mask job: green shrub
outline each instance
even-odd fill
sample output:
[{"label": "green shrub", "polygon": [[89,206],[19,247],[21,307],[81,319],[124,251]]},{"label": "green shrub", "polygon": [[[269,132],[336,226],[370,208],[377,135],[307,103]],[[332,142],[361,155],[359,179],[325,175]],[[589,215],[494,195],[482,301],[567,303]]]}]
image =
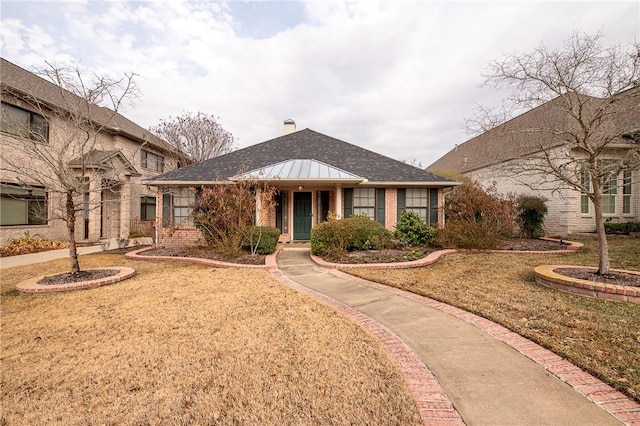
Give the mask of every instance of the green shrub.
[{"label": "green shrub", "polygon": [[346,220],[329,220],[329,221],[321,223],[311,229],[311,250],[314,255],[326,255],[337,254],[345,252],[349,246],[350,236]]},{"label": "green shrub", "polygon": [[246,246],[255,254],[272,254],[276,249],[281,232],[278,228],[267,226],[252,226],[245,229],[244,233],[247,237],[246,242]]},{"label": "green shrub", "polygon": [[346,251],[353,251],[388,248],[392,243],[392,234],[382,225],[372,220],[365,216],[354,216],[349,218],[340,220],[331,220],[320,224],[312,229],[311,238],[311,245],[312,253],[316,255],[337,254],[343,253]]},{"label": "green shrub", "polygon": [[416,245],[425,247],[429,245],[435,237],[437,233],[436,229],[428,225],[413,211],[405,210],[402,214],[400,220],[398,221],[394,235],[405,244],[412,246]]},{"label": "green shrub", "polygon": [[546,199],[541,197],[525,195],[520,195],[516,201],[516,208],[517,220],[522,234],[529,238],[537,238],[542,236],[545,234],[544,227],[544,218],[548,210],[545,203]]},{"label": "green shrub", "polygon": [[352,251],[367,250],[375,250],[389,247],[393,239],[392,233],[379,223],[365,216],[356,216],[346,219],[347,224],[351,231],[351,238],[348,250]]},{"label": "green shrub", "polygon": [[608,234],[629,234],[632,232],[640,232],[640,222],[631,222],[619,223],[605,222],[605,232]]}]

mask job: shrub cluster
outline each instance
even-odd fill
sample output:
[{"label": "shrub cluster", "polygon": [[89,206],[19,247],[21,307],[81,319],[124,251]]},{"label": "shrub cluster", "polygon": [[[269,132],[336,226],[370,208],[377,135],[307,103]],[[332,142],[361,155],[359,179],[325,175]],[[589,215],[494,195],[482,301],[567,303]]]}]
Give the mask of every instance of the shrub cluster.
[{"label": "shrub cluster", "polygon": [[640,222],[631,222],[619,223],[605,222],[605,232],[608,234],[629,234],[632,232],[640,232]]},{"label": "shrub cluster", "polygon": [[281,232],[278,228],[267,226],[252,226],[245,229],[245,233],[247,237],[247,244],[249,240],[251,243],[246,245],[245,248],[252,250],[254,254],[272,254],[276,249]]},{"label": "shrub cluster", "polygon": [[311,247],[313,255],[341,254],[347,251],[378,249],[389,248],[393,242],[393,236],[384,226],[372,220],[365,216],[355,216],[346,219],[338,220],[331,220],[322,223],[312,228],[311,235]]},{"label": "shrub cluster", "polygon": [[499,197],[493,188],[485,190],[477,183],[468,178],[463,178],[462,184],[446,194],[445,211],[446,226],[438,232],[435,242],[442,247],[450,247],[470,249],[492,249],[497,248],[503,238],[512,236],[514,232],[514,202],[510,199],[506,199]]},{"label": "shrub cluster", "polygon": [[411,246],[421,246],[425,247],[429,245],[436,236],[438,230],[428,225],[420,218],[418,214],[412,211],[405,210],[402,214],[400,219],[396,225],[396,229],[394,233],[395,237],[399,239],[404,244]]},{"label": "shrub cluster", "polygon": [[548,210],[545,203],[546,199],[541,197],[526,195],[520,195],[516,201],[516,206],[517,220],[520,227],[521,234],[528,238],[537,238],[543,236],[545,233],[543,223],[544,225],[544,218]]},{"label": "shrub cluster", "polygon": [[8,245],[0,247],[0,256],[9,256],[25,254],[67,248],[70,244],[66,241],[56,241],[46,238],[39,234],[32,235],[28,232],[25,232],[24,236],[19,238],[14,238],[10,240]]}]

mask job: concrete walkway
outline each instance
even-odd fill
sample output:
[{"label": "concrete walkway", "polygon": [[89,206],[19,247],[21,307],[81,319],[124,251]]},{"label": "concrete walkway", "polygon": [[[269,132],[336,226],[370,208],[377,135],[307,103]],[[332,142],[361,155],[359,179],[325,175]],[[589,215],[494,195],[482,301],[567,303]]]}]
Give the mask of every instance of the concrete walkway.
[{"label": "concrete walkway", "polygon": [[[46,262],[57,259],[68,258],[69,256],[69,249],[61,249],[59,250],[54,250],[36,253],[13,256],[5,257],[0,258],[0,269],[10,268],[15,267]],[[78,247],[77,250],[79,255],[94,253],[102,251],[102,247],[98,244],[93,246],[88,246]]]},{"label": "concrete walkway", "polygon": [[621,425],[620,421],[570,386],[548,372],[543,367],[485,331],[463,320],[428,305],[415,296],[411,297],[403,292],[378,285],[369,285],[362,280],[351,278],[345,274],[320,268],[311,262],[308,249],[284,249],[277,260],[281,272],[285,277],[330,298],[340,302],[364,314],[392,331],[418,355],[437,379],[465,423],[471,425]]}]

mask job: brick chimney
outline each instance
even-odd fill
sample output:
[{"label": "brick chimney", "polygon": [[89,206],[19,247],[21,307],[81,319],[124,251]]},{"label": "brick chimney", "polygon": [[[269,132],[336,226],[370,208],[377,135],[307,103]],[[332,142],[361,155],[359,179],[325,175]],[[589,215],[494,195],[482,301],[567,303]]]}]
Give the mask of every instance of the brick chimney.
[{"label": "brick chimney", "polygon": [[287,135],[296,131],[296,126],[295,121],[291,119],[288,119],[284,121],[284,135]]}]

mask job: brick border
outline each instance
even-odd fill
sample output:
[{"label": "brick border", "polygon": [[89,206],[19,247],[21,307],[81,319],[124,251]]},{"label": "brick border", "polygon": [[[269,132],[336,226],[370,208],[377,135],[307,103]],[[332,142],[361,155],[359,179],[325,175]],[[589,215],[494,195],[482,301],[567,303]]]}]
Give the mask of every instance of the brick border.
[{"label": "brick border", "polygon": [[103,269],[117,269],[118,273],[114,275],[94,280],[63,284],[44,285],[37,282],[45,276],[34,277],[17,284],[16,287],[20,294],[26,295],[43,294],[58,292],[74,291],[79,290],[95,288],[116,283],[134,276],[137,272],[133,269],[128,267],[117,267],[100,268]]},{"label": "brick border", "polygon": [[431,253],[425,257],[417,260],[405,262],[382,263],[360,264],[341,264],[328,262],[310,253],[312,262],[321,267],[329,269],[354,269],[358,268],[379,269],[404,269],[421,267],[430,265],[436,262],[441,258],[447,255],[458,253],[458,250],[450,249],[445,249]]},{"label": "brick border", "polygon": [[381,324],[364,314],[340,302],[302,285],[285,276],[280,269],[270,272],[274,277],[284,284],[297,291],[305,293],[326,304],[345,315],[376,338],[397,363],[409,391],[412,396],[424,425],[437,425],[464,426],[465,424],[452,402],[436,378],[416,353],[393,332]]},{"label": "brick border", "polygon": [[[615,285],[579,279],[566,276],[555,272],[556,269],[564,268],[594,270],[598,269],[593,267],[569,265],[540,265],[534,268],[535,280],[538,284],[558,290],[570,293],[594,298],[621,301],[640,304],[640,287],[636,287],[620,285]],[[616,269],[611,269],[615,272],[622,272],[626,274],[636,275],[640,276],[640,272]]]},{"label": "brick border", "polygon": [[584,246],[582,243],[555,238],[547,237],[541,237],[540,240],[558,242],[568,246],[563,250],[531,251],[517,250],[465,250],[447,249],[434,252],[423,258],[414,261],[404,262],[361,264],[341,264],[328,262],[317,256],[310,254],[312,261],[318,266],[329,269],[355,269],[359,268],[378,269],[405,269],[421,267],[430,265],[438,261],[444,256],[457,253],[462,254],[487,253],[510,254],[572,254],[581,250]]},{"label": "brick border", "polygon": [[501,341],[533,361],[597,405],[625,424],[631,426],[640,426],[640,404],[631,399],[621,392],[600,380],[551,351],[524,337],[494,322],[464,310],[433,299],[403,290],[359,278],[337,270],[330,270],[329,273],[341,278],[349,279],[357,283],[386,291],[395,295],[413,300],[451,315],[464,321],[484,331],[489,335]]},{"label": "brick border", "polygon": [[264,269],[269,271],[273,271],[278,269],[276,258],[282,248],[278,248],[274,253],[266,256],[265,261],[265,265],[255,265],[239,264],[200,258],[186,257],[162,256],[154,256],[140,255],[139,253],[156,248],[154,246],[145,248],[129,252],[125,254],[126,258],[135,260],[152,261],[172,261],[198,264],[208,266],[223,268],[259,269]]}]

